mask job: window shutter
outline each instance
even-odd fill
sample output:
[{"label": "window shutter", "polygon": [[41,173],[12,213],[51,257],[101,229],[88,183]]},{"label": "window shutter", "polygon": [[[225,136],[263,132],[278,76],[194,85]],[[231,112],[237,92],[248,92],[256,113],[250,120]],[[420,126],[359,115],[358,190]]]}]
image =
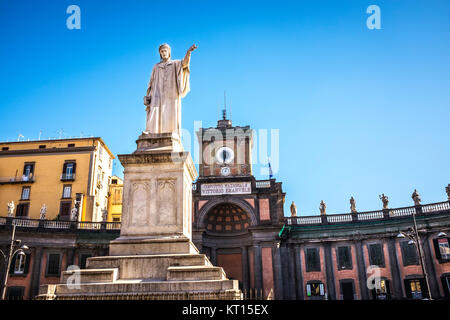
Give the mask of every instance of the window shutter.
[{"label": "window shutter", "polygon": [[405,279],[404,282],[406,297],[409,299],[413,298],[412,297],[411,290],[410,281]]},{"label": "window shutter", "polygon": [[29,270],[29,267],[31,258],[31,254],[26,254],[24,269],[24,274],[27,274]]},{"label": "window shutter", "polygon": [[64,163],[63,168],[63,169],[62,173],[65,174],[67,169],[67,163]]},{"label": "window shutter", "polygon": [[440,251],[438,240],[437,238],[435,239],[433,239],[434,246],[436,257],[439,260],[443,259],[442,258]]},{"label": "window shutter", "polygon": [[73,172],[75,175],[76,171],[76,164],[74,161],[73,166]]},{"label": "window shutter", "polygon": [[14,274],[14,270],[17,256],[17,254],[16,254],[11,258],[10,271],[9,269],[10,274]]},{"label": "window shutter", "polygon": [[421,278],[420,280],[420,284],[423,297],[424,299],[425,297],[429,298],[429,294],[428,289],[426,282],[424,278]]},{"label": "window shutter", "polygon": [[26,218],[28,216],[29,204],[24,204],[24,212],[23,210],[24,214],[23,214]]},{"label": "window shutter", "polygon": [[390,283],[390,281],[389,280],[385,280],[385,284],[387,299],[391,299]]},{"label": "window shutter", "polygon": [[448,298],[450,297],[449,287],[450,283],[450,277],[442,276],[441,278],[442,284],[444,291],[445,297]]}]

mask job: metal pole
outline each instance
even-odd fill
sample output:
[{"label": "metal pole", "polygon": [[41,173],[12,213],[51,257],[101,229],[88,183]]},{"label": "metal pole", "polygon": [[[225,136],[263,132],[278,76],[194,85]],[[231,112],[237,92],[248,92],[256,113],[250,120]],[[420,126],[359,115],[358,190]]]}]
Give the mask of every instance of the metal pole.
[{"label": "metal pole", "polygon": [[424,261],[422,253],[422,248],[416,222],[415,215],[415,210],[413,214],[414,228],[414,229],[416,241],[416,247],[418,251],[420,262],[422,270],[426,283],[428,291],[429,299],[432,300],[433,300],[429,283],[428,278],[428,276],[424,266]]},{"label": "metal pole", "polygon": [[11,262],[11,258],[13,253],[14,246],[14,242],[16,226],[14,223],[12,233],[10,247],[8,259],[6,264],[6,268],[5,273],[3,286],[2,293],[2,300],[5,300],[6,296],[6,293],[8,278]]}]

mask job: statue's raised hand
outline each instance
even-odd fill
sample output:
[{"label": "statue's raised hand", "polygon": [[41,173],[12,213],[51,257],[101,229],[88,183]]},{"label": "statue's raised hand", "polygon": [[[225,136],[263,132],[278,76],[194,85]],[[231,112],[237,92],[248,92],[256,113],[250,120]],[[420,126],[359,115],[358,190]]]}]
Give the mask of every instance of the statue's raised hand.
[{"label": "statue's raised hand", "polygon": [[197,50],[197,47],[194,43],[188,50],[188,52],[191,52],[195,50],[196,48]]}]

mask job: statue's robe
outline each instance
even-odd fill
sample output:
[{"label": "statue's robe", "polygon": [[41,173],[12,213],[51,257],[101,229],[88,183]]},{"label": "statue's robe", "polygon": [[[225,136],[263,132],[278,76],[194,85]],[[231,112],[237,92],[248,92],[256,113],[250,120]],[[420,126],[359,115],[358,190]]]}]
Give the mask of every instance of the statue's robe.
[{"label": "statue's robe", "polygon": [[168,60],[170,61],[157,63],[153,68],[147,92],[150,99],[150,103],[147,107],[147,114],[146,131],[149,133],[176,133],[180,136],[181,122],[181,100],[190,90],[189,76],[190,72],[188,62],[185,66],[182,60]]}]

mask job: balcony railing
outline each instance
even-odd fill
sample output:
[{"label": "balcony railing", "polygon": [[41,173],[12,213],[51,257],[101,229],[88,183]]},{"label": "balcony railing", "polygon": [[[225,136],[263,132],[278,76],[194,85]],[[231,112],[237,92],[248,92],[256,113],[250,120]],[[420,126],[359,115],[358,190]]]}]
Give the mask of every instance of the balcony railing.
[{"label": "balcony railing", "polygon": [[285,217],[287,226],[300,225],[323,225],[353,223],[363,221],[367,221],[386,220],[405,217],[414,214],[418,216],[430,215],[443,212],[444,211],[450,215],[450,201],[408,207],[388,209],[374,211],[338,214],[307,216]]},{"label": "balcony railing", "polygon": [[263,180],[261,181],[256,181],[256,188],[269,188],[271,187],[271,183],[270,180]]},{"label": "balcony railing", "polygon": [[74,173],[62,173],[61,176],[61,181],[71,181],[75,180],[76,174]]},{"label": "balcony railing", "polygon": [[85,222],[71,221],[53,220],[49,220],[31,219],[23,217],[0,217],[0,226],[14,225],[18,227],[27,228],[41,229],[62,230],[66,230],[70,229],[77,230],[81,230],[100,231],[105,230],[112,231],[116,231],[120,230],[121,224],[120,222]]},{"label": "balcony railing", "polygon": [[21,175],[23,176],[5,177],[0,177],[0,184],[4,184],[25,183],[32,183],[34,182],[36,177],[33,175]]}]

